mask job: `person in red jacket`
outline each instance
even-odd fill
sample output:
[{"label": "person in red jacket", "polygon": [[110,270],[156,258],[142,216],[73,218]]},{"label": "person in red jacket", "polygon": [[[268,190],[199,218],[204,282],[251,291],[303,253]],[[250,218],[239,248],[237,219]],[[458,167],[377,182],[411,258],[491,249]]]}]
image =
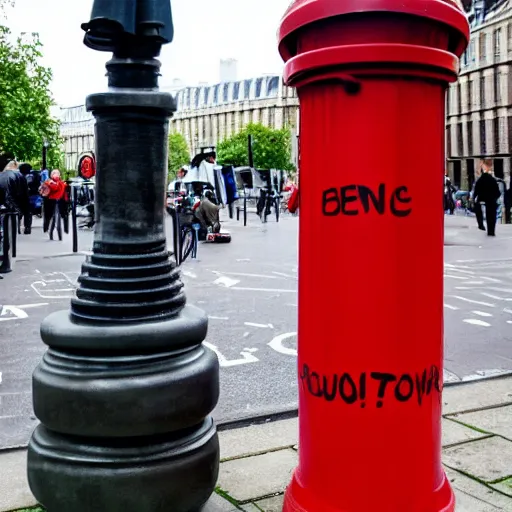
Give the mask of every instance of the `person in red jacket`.
[{"label": "person in red jacket", "polygon": [[69,231],[67,184],[61,179],[60,170],[53,170],[50,175],[50,179],[46,180],[42,186],[44,197],[44,221],[43,226],[44,232],[49,232],[50,240],[53,240],[53,234],[56,227],[59,240],[62,240],[62,220],[64,224],[64,230],[67,235]]}]

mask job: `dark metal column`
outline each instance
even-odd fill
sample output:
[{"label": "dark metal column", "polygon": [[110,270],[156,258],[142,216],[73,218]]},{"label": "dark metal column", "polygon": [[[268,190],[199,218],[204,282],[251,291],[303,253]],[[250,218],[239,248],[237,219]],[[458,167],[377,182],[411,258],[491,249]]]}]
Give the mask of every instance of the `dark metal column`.
[{"label": "dark metal column", "polygon": [[87,97],[87,107],[96,117],[97,172],[96,183],[96,223],[92,254],[83,265],[76,296],[71,302],[71,310],[51,314],[41,325],[41,336],[49,348],[33,377],[34,410],[41,423],[31,438],[28,455],[28,473],[31,490],[49,512],[189,512],[198,511],[208,499],[216,483],[219,460],[218,438],[210,414],[218,401],[218,358],[201,344],[207,333],[207,318],[201,310],[186,304],[177,266],[167,250],[164,221],[168,120],[175,108],[172,96],[158,91],[159,63],[156,59],[162,44],[172,41],[172,25],[169,0],[127,0],[112,2],[95,0],[92,19],[85,27],[87,46],[115,54],[107,64],[109,91]]}]

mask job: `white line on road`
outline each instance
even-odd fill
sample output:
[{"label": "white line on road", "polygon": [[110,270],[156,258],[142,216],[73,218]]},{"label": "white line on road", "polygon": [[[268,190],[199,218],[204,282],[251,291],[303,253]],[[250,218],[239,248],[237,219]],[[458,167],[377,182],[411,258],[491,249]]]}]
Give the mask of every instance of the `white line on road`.
[{"label": "white line on road", "polygon": [[16,306],[19,308],[22,309],[27,309],[32,308],[41,307],[49,305],[49,303],[38,303],[36,304],[28,304]]},{"label": "white line on road", "polygon": [[484,285],[484,282],[482,281],[468,281],[464,284],[469,285]]},{"label": "white line on road", "polygon": [[469,279],[467,277],[457,276],[446,274],[444,274],[445,279],[446,278],[449,278],[461,280],[465,280]]},{"label": "white line on road", "polygon": [[475,325],[485,327],[489,327],[492,325],[488,323],[477,319],[464,319],[463,321],[466,323],[473,325]]},{"label": "white line on road", "polygon": [[503,282],[499,279],[483,276],[477,276],[479,280],[480,279],[481,279],[492,282],[500,283]]},{"label": "white line on road", "polygon": [[293,348],[285,347],[282,342],[288,338],[296,336],[298,334],[295,332],[291,332],[289,333],[285,333],[277,336],[270,342],[268,344],[272,349],[282,354],[287,355],[297,356],[297,349]]},{"label": "white line on road", "polygon": [[485,292],[481,292],[481,295],[485,296],[492,299],[510,302],[512,302],[512,298],[501,297],[496,295]]},{"label": "white line on road", "polygon": [[509,308],[504,308],[503,311],[507,313],[512,314],[512,310],[508,309]]},{"label": "white line on road", "polygon": [[475,272],[467,270],[463,270],[463,269],[452,266],[450,266],[450,271],[452,271],[466,274],[473,275],[475,274]]},{"label": "white line on road", "polygon": [[241,291],[245,291],[266,292],[287,293],[294,293],[298,292],[296,290],[282,289],[278,289],[256,288],[236,287],[232,287],[231,289]]},{"label": "white line on road", "polygon": [[268,328],[272,329],[275,327],[271,324],[263,324],[248,322],[244,322],[244,325],[252,327],[261,328]]},{"label": "white line on road", "polygon": [[224,321],[229,320],[229,317],[210,316],[207,317],[211,320],[222,320]]},{"label": "white line on road", "polygon": [[465,297],[459,296],[454,296],[456,295],[452,296],[452,297],[457,299],[463,301],[480,305],[488,307],[496,307],[496,305],[495,304],[469,299]]},{"label": "white line on road", "polygon": [[230,275],[234,276],[251,277],[261,278],[272,279],[279,279],[275,276],[266,275],[249,273],[233,272],[223,272],[213,271],[214,274],[221,275]]},{"label": "white line on road", "polygon": [[484,317],[492,317],[493,315],[491,313],[479,311],[477,310],[475,310],[471,312],[473,313],[473,314]]},{"label": "white line on road", "polygon": [[241,281],[234,279],[232,279],[228,277],[224,276],[221,277],[214,281],[214,284],[228,288],[230,288],[239,283]]},{"label": "white line on road", "polygon": [[272,273],[278,276],[284,277],[286,278],[297,279],[297,276],[292,276],[288,274],[280,272],[274,271]]},{"label": "white line on road", "polygon": [[183,270],[182,273],[184,276],[189,277],[194,279],[197,278],[197,275],[192,272],[185,270]]},{"label": "white line on road", "polygon": [[452,310],[458,310],[459,308],[455,306],[450,305],[445,303],[444,306],[446,308]]}]

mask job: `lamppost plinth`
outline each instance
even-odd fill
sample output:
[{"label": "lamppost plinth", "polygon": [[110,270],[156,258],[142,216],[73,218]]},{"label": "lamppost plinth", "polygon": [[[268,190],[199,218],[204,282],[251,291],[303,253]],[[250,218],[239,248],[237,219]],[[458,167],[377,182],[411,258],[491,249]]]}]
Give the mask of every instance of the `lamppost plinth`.
[{"label": "lamppost plinth", "polygon": [[31,490],[49,512],[160,512],[198,512],[213,491],[218,474],[219,452],[217,432],[210,414],[219,399],[218,362],[215,355],[201,344],[207,333],[207,317],[201,310],[186,304],[179,272],[168,250],[164,227],[164,204],[167,169],[168,120],[176,108],[172,96],[158,91],[159,62],[156,58],[162,45],[171,41],[173,32],[169,0],[130,0],[111,2],[95,0],[91,21],[83,26],[86,31],[85,44],[94,49],[114,53],[107,65],[109,92],[88,96],[86,106],[96,119],[97,174],[96,179],[96,222],[92,253],[83,264],[78,288],[69,310],[52,314],[43,321],[40,335],[49,348],[33,375],[34,412],[41,422],[30,440],[28,455],[28,473]]}]

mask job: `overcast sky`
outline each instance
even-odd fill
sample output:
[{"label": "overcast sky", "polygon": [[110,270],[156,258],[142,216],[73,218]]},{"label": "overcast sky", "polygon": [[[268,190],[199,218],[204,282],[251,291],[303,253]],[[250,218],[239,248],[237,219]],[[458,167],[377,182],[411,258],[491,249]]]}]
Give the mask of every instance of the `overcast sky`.
[{"label": "overcast sky", "polygon": [[[219,78],[219,59],[232,57],[238,60],[238,78],[249,78],[268,73],[281,73],[282,63],[277,51],[277,31],[281,17],[291,0],[172,0],[175,31],[174,42],[164,48],[162,55],[162,85],[170,85],[173,78],[179,78],[188,84],[194,85],[201,81],[215,83]],[[104,65],[110,54],[90,50],[83,45],[83,33],[80,27],[81,23],[89,20],[93,0],[16,0],[16,7],[8,12],[8,24],[13,32],[38,32],[44,44],[44,63],[52,68],[55,77],[52,88],[56,102],[62,106],[80,105],[87,94],[105,89]]]}]

